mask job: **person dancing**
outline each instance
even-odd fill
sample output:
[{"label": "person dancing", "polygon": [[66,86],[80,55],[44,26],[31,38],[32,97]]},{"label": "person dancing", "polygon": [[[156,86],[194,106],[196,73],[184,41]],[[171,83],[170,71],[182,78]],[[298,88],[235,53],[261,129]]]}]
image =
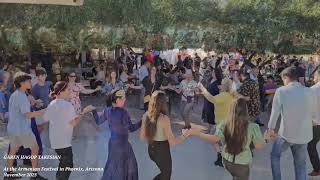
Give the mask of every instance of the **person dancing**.
[{"label": "person dancing", "polygon": [[[68,77],[68,88],[70,89],[71,97],[70,101],[72,104],[75,110],[77,115],[80,115],[81,111],[81,106],[80,93],[85,94],[92,94],[101,90],[101,87],[99,86],[95,89],[87,89],[80,83],[76,82],[77,77],[75,72],[71,72]],[[73,132],[74,133],[73,138],[74,138],[78,137],[81,131],[83,123],[86,123],[84,120],[80,125],[75,128]],[[96,126],[95,128],[97,128]]]},{"label": "person dancing", "polygon": [[181,136],[175,137],[173,133],[171,128],[171,124],[170,120],[168,116],[168,106],[165,93],[161,91],[155,91],[152,95],[150,101],[148,111],[144,114],[143,119],[142,128],[140,132],[140,139],[148,142],[148,152],[150,157],[152,161],[154,161],[160,170],[159,174],[152,179],[155,180],[170,180],[172,171],[172,161],[171,157],[170,148],[184,141],[191,133],[192,129],[185,131]]},{"label": "person dancing", "polygon": [[[37,156],[39,152],[39,147],[37,143],[36,138],[32,131],[31,124],[31,118],[39,117],[43,115],[44,111],[31,112],[31,105],[29,100],[26,94],[27,91],[31,89],[31,77],[27,74],[20,72],[14,79],[14,83],[16,88],[15,92],[11,96],[9,102],[9,120],[7,129],[9,137],[10,145],[8,156],[12,156],[16,154],[21,146],[25,148],[31,148],[31,156]],[[41,176],[37,173],[38,162],[38,158],[31,159],[32,169],[35,176],[30,179],[46,179]],[[8,169],[10,170],[7,174],[16,174],[11,170],[14,164],[14,159],[8,159],[7,161]],[[11,177],[6,175],[3,179],[10,179]]]},{"label": "person dancing", "polygon": [[[60,157],[59,162],[59,170],[56,174],[56,180],[68,180],[71,173],[72,172],[64,168],[73,168],[73,155],[71,141],[74,127],[78,125],[81,119],[81,116],[93,110],[93,106],[87,106],[78,116],[76,113],[72,105],[69,101],[71,97],[71,93],[67,82],[60,81],[55,84],[53,92],[52,91],[51,96],[54,100],[49,105],[43,117],[44,121],[49,123],[49,132],[50,142],[51,146]],[[42,128],[46,126],[44,123]],[[64,171],[60,171],[63,167]]]},{"label": "person dancing", "polygon": [[[202,118],[206,124],[207,122],[209,126],[208,131],[208,133],[212,133],[212,129],[213,131],[216,124],[215,119],[215,109],[214,104],[209,101],[206,99],[205,98],[204,102],[202,114]],[[217,78],[216,77],[216,71],[210,66],[211,71],[210,78],[206,84],[208,92],[213,96],[214,96],[218,95],[220,91],[219,88],[219,83]]]},{"label": "person dancing", "polygon": [[144,78],[142,82],[142,84],[144,88],[145,92],[144,97],[144,110],[147,111],[149,102],[150,102],[150,98],[153,92],[160,89],[161,83],[159,80],[157,69],[156,67],[152,67],[151,70],[150,75]]},{"label": "person dancing", "polygon": [[[320,176],[320,161],[319,156],[317,150],[317,145],[320,140],[320,111],[318,111],[317,110],[317,114],[313,120],[313,138],[308,144],[307,148],[309,156],[313,169],[313,170],[310,174],[309,172],[309,176]],[[314,91],[315,98],[316,100],[315,105],[316,103],[316,109],[320,110],[319,109],[320,107],[320,68],[318,68],[314,74],[314,80],[316,83],[315,85],[310,88]]]},{"label": "person dancing", "polygon": [[216,143],[220,141],[225,141],[222,156],[223,154],[223,162],[225,167],[230,173],[233,177],[233,180],[248,180],[250,175],[250,165],[252,162],[252,153],[250,148],[250,144],[253,143],[256,149],[261,149],[265,146],[265,142],[262,134],[258,125],[254,123],[250,122],[250,118],[248,114],[247,105],[247,100],[240,98],[236,99],[231,108],[231,112],[230,121],[224,122],[217,126],[217,129],[215,135],[205,134],[200,131],[192,131],[191,134],[200,137],[200,138],[213,143]]},{"label": "person dancing", "polygon": [[101,180],[138,180],[138,168],[136,159],[131,145],[128,140],[129,135],[129,131],[133,132],[137,130],[141,127],[141,121],[135,124],[132,123],[130,116],[128,112],[124,107],[126,99],[124,90],[116,90],[111,97],[111,100],[113,104],[112,107],[106,107],[101,114],[94,110],[93,115],[96,122],[99,125],[106,121],[108,121],[111,132],[111,136],[109,141],[108,150],[108,159],[104,169],[103,175]]},{"label": "person dancing", "polygon": [[96,92],[101,90],[101,87],[97,87],[96,89],[86,89],[81,83],[77,83],[76,80],[77,77],[75,72],[71,72],[68,77],[68,87],[71,91],[71,98],[70,100],[72,104],[75,109],[76,113],[79,114],[81,113],[81,106],[80,93],[87,94],[92,94]]},{"label": "person dancing", "polygon": [[187,70],[185,74],[185,79],[182,81],[181,82],[178,88],[177,87],[172,90],[175,90],[178,94],[182,94],[182,96],[180,106],[180,116],[183,121],[184,121],[185,125],[184,129],[188,129],[191,127],[190,116],[191,118],[191,113],[193,109],[194,103],[194,98],[197,93],[197,83],[194,79],[192,71],[188,70]]},{"label": "person dancing", "polygon": [[[215,123],[218,125],[226,121],[228,116],[230,112],[230,108],[234,99],[232,92],[232,81],[229,79],[223,79],[220,87],[221,93],[215,96],[213,96],[200,82],[198,85],[199,88],[202,93],[207,101],[212,103],[215,105],[215,109],[210,110],[215,111],[215,115],[216,115],[215,119]],[[214,144],[214,146],[217,152],[217,160],[215,161],[215,165],[223,167],[221,151],[220,145],[218,144]]]}]

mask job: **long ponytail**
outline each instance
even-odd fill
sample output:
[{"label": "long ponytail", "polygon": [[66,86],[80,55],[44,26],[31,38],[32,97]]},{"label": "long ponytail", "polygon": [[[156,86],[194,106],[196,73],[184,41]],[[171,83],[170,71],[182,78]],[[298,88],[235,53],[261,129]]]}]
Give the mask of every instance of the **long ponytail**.
[{"label": "long ponytail", "polygon": [[158,121],[161,114],[166,115],[168,115],[168,108],[165,93],[161,91],[155,91],[152,95],[150,100],[147,114],[146,119],[146,126],[145,133],[149,143],[152,143],[157,130]]},{"label": "long ponytail", "polygon": [[229,121],[227,122],[225,127],[224,132],[226,147],[226,151],[231,154],[233,155],[237,155],[241,153],[247,140],[247,135],[249,122],[249,118],[247,106],[247,101],[243,99],[237,99],[232,106],[230,114],[231,114]]}]

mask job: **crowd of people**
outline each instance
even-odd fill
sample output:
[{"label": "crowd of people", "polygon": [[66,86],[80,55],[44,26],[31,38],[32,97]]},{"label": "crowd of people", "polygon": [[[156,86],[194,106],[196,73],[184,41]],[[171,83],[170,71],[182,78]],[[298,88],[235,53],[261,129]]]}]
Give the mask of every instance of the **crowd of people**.
[{"label": "crowd of people", "polygon": [[[271,56],[241,53],[228,53],[201,58],[197,53],[193,56],[178,54],[176,64],[171,64],[152,50],[147,50],[140,55],[127,48],[118,59],[93,62],[92,72],[77,74],[75,70],[64,74],[61,62],[57,60],[52,63],[35,62],[26,64],[26,70],[10,62],[3,62],[0,72],[0,114],[1,122],[6,124],[10,143],[8,155],[41,155],[44,140],[41,134],[48,130],[50,145],[60,157],[59,168],[73,167],[72,139],[76,136],[73,130],[80,122],[84,114],[90,113],[98,126],[107,120],[111,134],[108,148],[108,159],[104,169],[102,180],[120,179],[125,180],[138,180],[138,166],[133,149],[128,139],[129,133],[140,129],[140,139],[147,142],[150,159],[159,167],[160,173],[153,178],[157,180],[170,180],[172,171],[172,163],[170,148],[182,142],[190,136],[195,136],[212,143],[217,153],[215,165],[225,167],[236,180],[248,180],[250,175],[250,166],[253,156],[253,149],[262,149],[268,141],[274,141],[271,156],[272,175],[274,180],[281,180],[280,163],[281,153],[290,147],[293,154],[296,180],[307,180],[306,158],[308,153],[314,169],[309,176],[320,176],[320,163],[316,147],[320,139],[320,67],[311,57],[307,62],[302,58],[281,55]],[[145,112],[140,121],[133,123],[125,107],[127,95],[136,95],[140,101],[136,103]],[[82,108],[80,94],[92,94],[96,96],[106,96],[107,102],[102,112],[97,112],[96,107],[92,105]],[[172,110],[178,106],[179,117],[184,123],[181,135],[177,137],[171,128]],[[202,120],[209,125],[206,130],[199,129],[192,115],[192,109],[196,106],[202,106]],[[34,158],[29,161],[25,159],[24,164],[31,165],[34,176],[32,179],[46,179],[37,173],[38,159]],[[260,128],[264,126],[259,115],[264,111],[272,113],[264,136]],[[18,164],[14,159],[8,159],[8,171],[5,178],[15,178],[19,175],[9,169]],[[56,176],[58,180],[68,180],[71,172],[66,170],[57,172]],[[77,79],[85,79],[90,82],[88,87]]]}]

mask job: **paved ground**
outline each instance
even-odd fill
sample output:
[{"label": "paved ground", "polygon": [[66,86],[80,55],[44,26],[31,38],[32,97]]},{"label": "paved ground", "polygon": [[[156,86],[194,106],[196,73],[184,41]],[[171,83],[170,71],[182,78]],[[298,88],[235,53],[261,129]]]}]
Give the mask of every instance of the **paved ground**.
[{"label": "paved ground", "polygon": [[[190,139],[172,149],[173,165],[173,171],[172,180],[212,180],[216,179],[223,180],[231,180],[230,175],[224,169],[213,165],[216,158],[216,154],[211,145],[192,136]],[[77,137],[73,140],[74,162],[75,167],[104,167],[107,157],[107,151],[109,132],[106,124],[96,128],[91,118],[89,117],[82,121],[80,125],[76,130]],[[138,162],[139,170],[139,179],[144,180],[151,180],[153,176],[159,172],[153,162],[149,159],[147,151],[147,145],[138,139],[139,131],[130,135],[130,139]],[[254,161],[251,170],[251,180],[272,180],[270,165],[270,159],[271,143],[263,150],[254,152]],[[283,154],[281,164],[284,180],[294,180],[293,162],[291,153],[288,151]],[[8,143],[5,126],[1,124],[0,129],[0,155],[1,153],[0,165],[1,171],[5,166],[5,162],[2,157],[7,152]],[[99,180],[103,172],[93,172],[87,171],[85,172],[73,172],[70,178],[72,180]],[[40,166],[49,167],[57,167],[59,161],[55,160],[40,160]],[[94,98],[90,97],[84,99],[85,104],[90,104],[99,105],[103,104],[103,98]],[[194,109],[194,121],[201,125],[200,118],[201,106]],[[133,118],[140,119],[142,112],[132,108],[128,108]],[[55,172],[41,172],[41,174],[51,180],[55,180]],[[45,147],[45,154],[56,154],[49,148]],[[180,134],[179,126],[173,125],[176,134]],[[312,169],[308,159],[308,170]],[[135,104],[130,104],[129,107],[135,107]],[[265,114],[262,119],[266,120]],[[3,178],[2,172],[0,177]]]}]

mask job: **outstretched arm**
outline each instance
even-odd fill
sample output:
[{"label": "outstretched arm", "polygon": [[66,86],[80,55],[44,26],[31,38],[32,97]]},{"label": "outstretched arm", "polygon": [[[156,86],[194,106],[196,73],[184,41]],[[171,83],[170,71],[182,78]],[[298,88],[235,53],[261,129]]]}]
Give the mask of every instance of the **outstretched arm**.
[{"label": "outstretched arm", "polygon": [[172,130],[170,121],[168,117],[162,117],[164,118],[163,121],[164,132],[169,142],[170,146],[170,147],[174,147],[174,146],[183,142],[190,134],[190,130],[188,130],[181,135],[176,137],[173,133]]},{"label": "outstretched arm", "polygon": [[128,128],[130,132],[133,132],[137,130],[141,127],[142,123],[142,120],[141,120],[137,123],[133,124],[131,119],[129,115],[126,119],[127,120]]},{"label": "outstretched arm", "polygon": [[199,88],[203,95],[209,102],[213,103],[217,103],[217,98],[218,100],[217,96],[214,96],[208,92],[208,91],[200,82],[198,85],[198,89]]},{"label": "outstretched arm", "polygon": [[199,137],[204,140],[212,143],[216,143],[220,141],[221,140],[220,137],[216,136],[218,135],[213,135],[202,133],[201,134],[200,132]]},{"label": "outstretched arm", "polygon": [[90,105],[86,107],[85,107],[78,117],[74,118],[70,123],[73,127],[77,126],[80,122],[82,117],[84,116],[82,115],[84,115],[96,109],[95,108],[95,107],[91,105]]},{"label": "outstretched arm", "polygon": [[107,119],[104,115],[105,109],[103,112],[99,112],[99,113],[95,110],[93,110],[92,113],[94,118],[97,125],[99,125],[105,122]]},{"label": "outstretched arm", "polygon": [[146,128],[146,123],[145,125],[146,121],[146,116],[148,115],[144,114],[142,118],[142,124],[139,137],[140,137],[140,140],[145,141],[147,141],[146,132],[145,134]]},{"label": "outstretched arm", "polygon": [[91,94],[96,92],[100,90],[102,88],[99,87],[95,89],[87,89],[81,85],[80,86],[80,92],[83,94]]},{"label": "outstretched arm", "polygon": [[77,126],[80,122],[81,120],[82,115],[81,117],[81,115],[77,117],[71,121],[70,120],[70,125],[73,127]]}]

